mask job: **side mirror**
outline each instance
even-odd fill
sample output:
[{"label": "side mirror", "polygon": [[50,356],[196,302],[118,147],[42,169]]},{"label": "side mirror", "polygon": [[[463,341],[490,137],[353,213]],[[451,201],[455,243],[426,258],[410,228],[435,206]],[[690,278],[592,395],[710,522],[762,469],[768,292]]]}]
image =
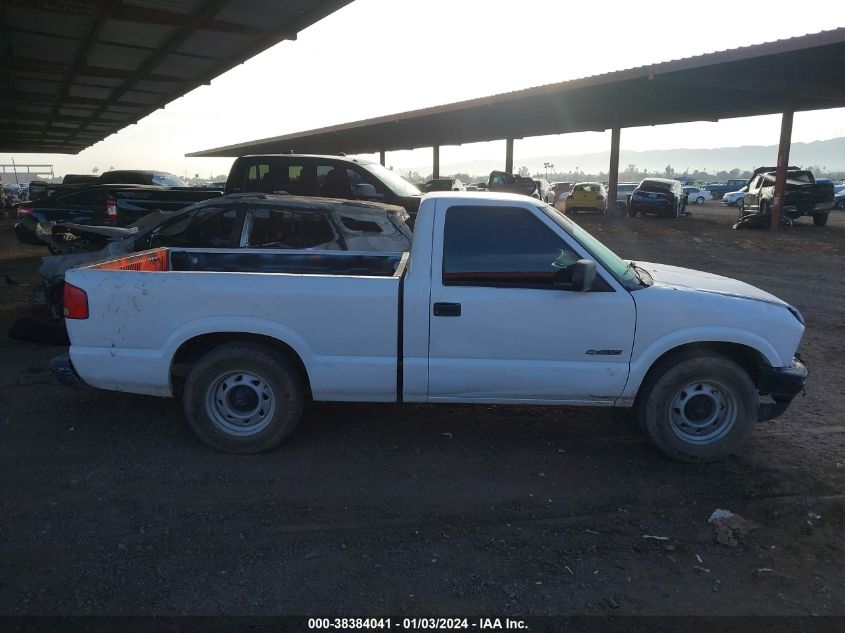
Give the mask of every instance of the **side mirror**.
[{"label": "side mirror", "polygon": [[590,290],[596,277],[596,265],[594,261],[586,259],[579,259],[571,268],[571,290],[577,292],[584,292]]}]

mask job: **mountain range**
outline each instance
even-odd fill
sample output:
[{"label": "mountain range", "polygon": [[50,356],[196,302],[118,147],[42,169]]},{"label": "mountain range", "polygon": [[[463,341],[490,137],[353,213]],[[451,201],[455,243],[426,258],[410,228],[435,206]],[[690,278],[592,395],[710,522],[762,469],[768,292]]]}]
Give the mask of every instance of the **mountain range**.
[{"label": "mountain range", "polygon": [[[679,149],[636,151],[621,149],[620,154],[620,171],[632,164],[641,170],[663,171],[668,164],[678,173],[682,173],[688,168],[690,172],[698,169],[714,173],[721,170],[728,171],[732,169],[751,170],[759,166],[776,164],[778,145],[763,146],[747,146],[704,149]],[[845,137],[811,142],[795,142],[791,144],[790,164],[806,167],[818,165],[825,171],[845,171]],[[556,172],[570,172],[576,168],[585,173],[595,173],[608,171],[609,151],[603,152],[535,157],[515,160],[514,169],[524,166],[533,174],[544,172],[543,162],[554,163]],[[441,165],[441,174],[467,173],[473,175],[484,175],[493,170],[503,169],[504,156],[499,160],[480,160]],[[411,168],[421,174],[431,173],[431,165]]]}]

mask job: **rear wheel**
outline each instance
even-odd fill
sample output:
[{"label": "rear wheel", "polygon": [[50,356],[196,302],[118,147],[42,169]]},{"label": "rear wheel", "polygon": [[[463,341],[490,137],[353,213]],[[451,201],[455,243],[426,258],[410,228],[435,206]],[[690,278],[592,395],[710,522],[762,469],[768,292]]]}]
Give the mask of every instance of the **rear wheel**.
[{"label": "rear wheel", "polygon": [[225,344],[209,352],[194,365],[185,384],[183,403],[185,414],[193,430],[202,441],[221,451],[233,453],[259,453],[275,447],[283,442],[293,431],[301,416],[305,398],[304,382],[300,374],[286,358],[264,347],[244,342]]},{"label": "rear wheel", "polygon": [[815,226],[825,226],[827,223],[829,215],[828,213],[814,213],[813,216],[813,222]]},{"label": "rear wheel", "polygon": [[722,459],[738,451],[749,439],[758,417],[758,397],[756,387],[745,370],[732,360],[715,353],[688,352],[668,357],[650,372],[640,389],[636,409],[641,428],[650,442],[667,457],[681,461],[713,461]]},{"label": "rear wheel", "polygon": [[700,197],[696,198],[696,204],[700,205],[703,204],[705,200],[704,197],[698,196]]},{"label": "rear wheel", "polygon": [[628,209],[628,216],[633,218],[637,216],[637,211],[629,206]]}]

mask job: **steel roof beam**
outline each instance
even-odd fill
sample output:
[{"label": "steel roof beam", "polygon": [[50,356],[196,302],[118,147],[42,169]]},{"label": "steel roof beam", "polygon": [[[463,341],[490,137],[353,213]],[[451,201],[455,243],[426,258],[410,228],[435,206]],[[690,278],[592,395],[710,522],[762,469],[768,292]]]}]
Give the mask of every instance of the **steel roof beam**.
[{"label": "steel roof beam", "polygon": [[93,17],[99,17],[183,28],[199,29],[250,36],[276,34],[273,29],[218,20],[209,15],[196,16],[192,14],[169,11],[163,8],[152,8],[128,5],[108,0],[79,0],[67,1],[45,0],[5,0],[6,4],[53,13]]}]

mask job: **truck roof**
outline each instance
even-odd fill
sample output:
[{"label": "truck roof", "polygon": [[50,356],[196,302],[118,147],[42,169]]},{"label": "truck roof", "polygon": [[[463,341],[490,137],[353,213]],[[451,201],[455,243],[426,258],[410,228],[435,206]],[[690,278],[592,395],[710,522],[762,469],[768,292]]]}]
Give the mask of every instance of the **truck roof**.
[{"label": "truck roof", "polygon": [[460,200],[482,200],[524,202],[527,200],[536,203],[540,202],[538,199],[519,194],[500,192],[480,192],[472,191],[468,192],[450,191],[445,192],[432,192],[424,195],[423,200],[430,198],[442,198]]},{"label": "truck roof", "polygon": [[310,196],[298,196],[282,194],[267,194],[260,192],[237,192],[226,195],[205,200],[197,204],[218,205],[222,202],[239,200],[243,201],[250,200],[259,201],[263,204],[275,204],[306,209],[331,207],[332,208],[352,208],[357,210],[379,212],[404,212],[403,207],[379,202],[341,199]]},{"label": "truck roof", "polygon": [[276,157],[283,158],[302,157],[322,159],[330,159],[342,161],[353,162],[359,164],[373,164],[375,161],[350,157],[345,155],[333,155],[311,154],[287,153],[271,153],[265,154],[250,154],[239,156],[236,160],[247,158]]}]

